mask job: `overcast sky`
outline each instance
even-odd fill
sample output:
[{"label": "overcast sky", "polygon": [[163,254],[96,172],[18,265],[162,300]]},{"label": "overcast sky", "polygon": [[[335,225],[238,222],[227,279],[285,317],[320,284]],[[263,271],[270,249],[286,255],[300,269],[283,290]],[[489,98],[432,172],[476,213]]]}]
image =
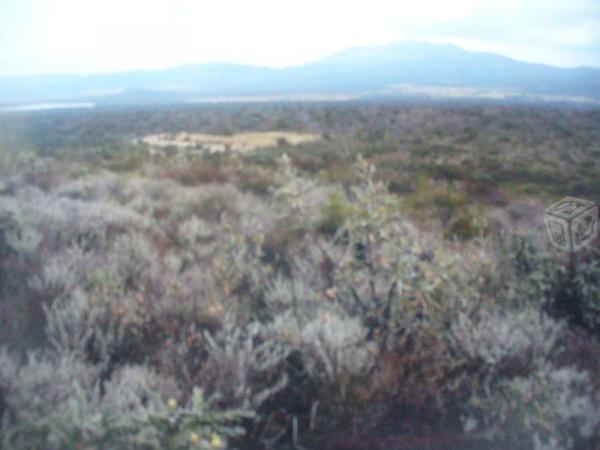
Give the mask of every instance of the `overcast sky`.
[{"label": "overcast sky", "polygon": [[517,59],[568,67],[587,65],[600,67],[600,0],[401,0],[352,2],[348,0],[306,0],[293,2],[276,0],[0,0],[0,76],[20,74],[109,72],[136,69],[153,69],[205,62],[230,62],[279,67],[309,62],[350,47],[378,45],[405,39],[455,43],[466,49],[497,52]]}]

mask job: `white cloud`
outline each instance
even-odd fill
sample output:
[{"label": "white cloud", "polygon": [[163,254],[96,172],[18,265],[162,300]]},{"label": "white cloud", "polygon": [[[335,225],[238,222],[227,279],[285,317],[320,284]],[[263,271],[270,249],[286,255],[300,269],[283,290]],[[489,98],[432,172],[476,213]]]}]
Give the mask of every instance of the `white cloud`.
[{"label": "white cloud", "polygon": [[593,0],[463,0],[445,1],[423,0],[397,1],[371,0],[367,2],[308,0],[301,2],[286,2],[274,0],[223,0],[210,2],[205,0],[87,0],[0,0],[0,74],[52,72],[102,72],[143,68],[160,68],[183,64],[207,62],[231,62],[275,66],[304,63],[352,46],[376,45],[407,38],[461,43],[467,47],[503,52],[514,57],[562,65],[600,64],[599,50],[600,30],[600,2]]}]

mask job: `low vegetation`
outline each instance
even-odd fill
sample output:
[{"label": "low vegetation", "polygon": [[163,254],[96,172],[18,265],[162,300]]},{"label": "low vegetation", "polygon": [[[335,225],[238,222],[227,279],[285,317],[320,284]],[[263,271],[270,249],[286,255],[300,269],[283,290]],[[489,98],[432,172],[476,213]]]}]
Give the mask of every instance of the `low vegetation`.
[{"label": "low vegetation", "polygon": [[[0,127],[0,211],[0,436],[2,448],[111,449],[319,448],[324,449],[595,449],[600,443],[600,251],[593,244],[570,259],[549,248],[540,217],[547,203],[563,195],[578,195],[598,202],[598,111],[532,108],[363,105],[266,105],[260,106],[5,115]],[[274,130],[310,133],[322,139],[296,142],[286,138],[243,151],[156,152],[139,138],[158,133],[225,134]]]}]

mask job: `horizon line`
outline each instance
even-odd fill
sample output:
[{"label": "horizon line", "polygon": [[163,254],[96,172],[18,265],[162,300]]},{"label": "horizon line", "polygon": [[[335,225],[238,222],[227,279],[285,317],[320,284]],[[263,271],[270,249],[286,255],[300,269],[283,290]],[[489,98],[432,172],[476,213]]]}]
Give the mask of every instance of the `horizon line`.
[{"label": "horizon line", "polygon": [[600,70],[600,66],[581,65],[575,66],[559,66],[552,64],[539,62],[535,62],[517,58],[493,51],[477,50],[467,50],[462,46],[454,43],[446,42],[430,42],[423,40],[405,39],[392,41],[379,45],[369,45],[348,47],[319,58],[304,63],[281,66],[275,66],[221,61],[192,63],[193,62],[167,66],[159,68],[138,68],[108,71],[92,71],[79,73],[71,72],[51,72],[28,73],[5,75],[0,75],[0,80],[23,78],[50,77],[71,77],[104,76],[138,73],[161,72],[189,67],[210,66],[235,66],[274,70],[275,71],[314,64],[327,59],[344,52],[360,50],[366,50],[383,48],[399,44],[404,44],[411,43],[442,47],[443,46],[456,48],[468,53],[473,53],[499,56],[519,63],[530,64],[565,70],[580,70],[585,69]]}]

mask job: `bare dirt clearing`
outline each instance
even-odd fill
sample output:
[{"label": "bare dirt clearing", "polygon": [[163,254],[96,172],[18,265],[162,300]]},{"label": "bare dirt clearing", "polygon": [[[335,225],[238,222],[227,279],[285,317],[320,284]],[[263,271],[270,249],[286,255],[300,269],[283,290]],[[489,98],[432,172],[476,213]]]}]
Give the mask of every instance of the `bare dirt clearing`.
[{"label": "bare dirt clearing", "polygon": [[285,144],[297,145],[306,142],[311,142],[320,139],[319,135],[308,133],[273,131],[271,132],[252,132],[238,133],[230,135],[221,135],[190,133],[165,133],[149,135],[140,140],[145,143],[155,150],[168,148],[185,149],[189,149],[193,151],[207,151],[210,153],[218,153],[228,151],[238,151],[243,152],[263,148],[274,147],[278,145]]}]

